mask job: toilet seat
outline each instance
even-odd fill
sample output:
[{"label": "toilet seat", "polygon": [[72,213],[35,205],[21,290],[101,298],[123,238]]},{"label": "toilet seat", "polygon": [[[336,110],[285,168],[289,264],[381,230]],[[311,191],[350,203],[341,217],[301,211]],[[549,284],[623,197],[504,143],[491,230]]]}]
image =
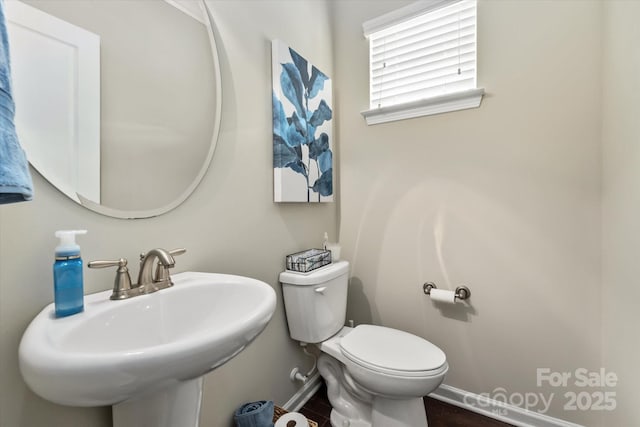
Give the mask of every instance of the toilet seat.
[{"label": "toilet seat", "polygon": [[366,369],[379,373],[400,377],[422,377],[439,375],[448,369],[444,352],[436,346],[428,341],[409,333],[386,327],[371,325],[359,325],[340,340],[340,348],[343,355],[352,362]]}]

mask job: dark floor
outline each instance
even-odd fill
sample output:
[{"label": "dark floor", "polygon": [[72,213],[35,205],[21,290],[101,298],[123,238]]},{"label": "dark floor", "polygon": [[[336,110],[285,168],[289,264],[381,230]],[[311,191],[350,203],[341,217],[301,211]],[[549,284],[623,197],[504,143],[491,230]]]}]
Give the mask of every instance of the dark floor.
[{"label": "dark floor", "polygon": [[[510,425],[472,412],[440,401],[429,397],[425,397],[425,404],[429,427],[513,427]],[[329,420],[331,409],[330,403],[327,398],[325,385],[323,384],[320,389],[299,411],[308,418],[318,423],[319,427],[332,427]]]}]

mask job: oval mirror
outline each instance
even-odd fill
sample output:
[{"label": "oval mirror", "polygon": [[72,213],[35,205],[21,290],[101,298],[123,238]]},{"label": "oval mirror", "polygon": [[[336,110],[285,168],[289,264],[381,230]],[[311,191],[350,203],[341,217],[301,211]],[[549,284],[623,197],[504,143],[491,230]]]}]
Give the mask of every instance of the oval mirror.
[{"label": "oval mirror", "polygon": [[143,218],[159,215],[176,207],[190,195],[205,174],[215,149],[221,115],[221,92],[220,71],[209,11],[203,0],[126,0],[13,0],[5,2],[11,51],[17,131],[32,166],[52,184],[74,201],[98,213],[119,218]]}]

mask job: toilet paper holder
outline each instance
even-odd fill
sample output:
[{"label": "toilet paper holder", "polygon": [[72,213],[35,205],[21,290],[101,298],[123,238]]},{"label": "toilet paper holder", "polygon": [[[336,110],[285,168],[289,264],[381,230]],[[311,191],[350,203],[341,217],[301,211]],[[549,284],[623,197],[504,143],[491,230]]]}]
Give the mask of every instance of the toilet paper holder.
[{"label": "toilet paper holder", "polygon": [[[470,289],[462,284],[455,289],[455,298],[461,300],[465,300],[469,298],[471,294]],[[432,289],[438,289],[434,282],[427,282],[423,284],[423,291],[426,295],[430,295]]]}]

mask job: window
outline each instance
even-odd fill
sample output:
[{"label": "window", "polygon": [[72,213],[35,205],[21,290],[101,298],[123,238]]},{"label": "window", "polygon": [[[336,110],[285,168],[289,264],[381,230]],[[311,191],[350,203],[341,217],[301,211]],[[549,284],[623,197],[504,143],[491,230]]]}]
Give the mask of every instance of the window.
[{"label": "window", "polygon": [[476,0],[426,0],[417,2],[365,23],[363,27],[370,44],[370,109],[362,113],[368,124],[373,124],[476,107],[480,105],[484,90],[476,88]]}]

